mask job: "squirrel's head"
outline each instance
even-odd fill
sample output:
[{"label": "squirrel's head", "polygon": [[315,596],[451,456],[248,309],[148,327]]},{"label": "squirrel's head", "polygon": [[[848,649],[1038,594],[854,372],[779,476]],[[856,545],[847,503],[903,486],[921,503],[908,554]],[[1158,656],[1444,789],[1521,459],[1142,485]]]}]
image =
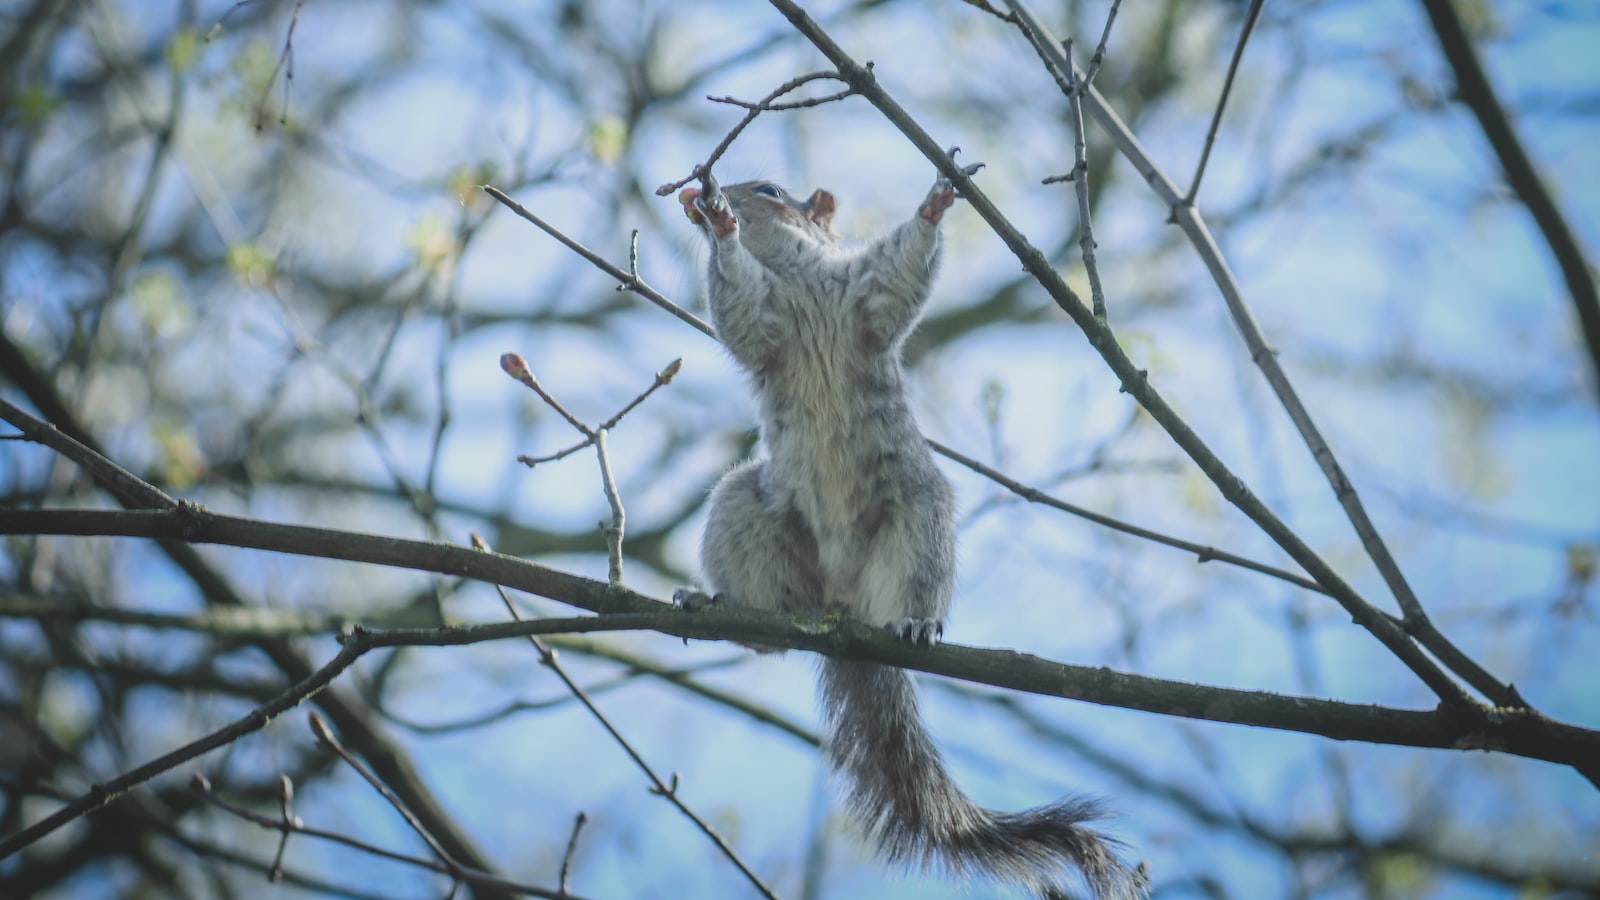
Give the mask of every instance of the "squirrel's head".
[{"label": "squirrel's head", "polygon": [[[838,239],[832,228],[832,219],[837,206],[834,196],[826,190],[818,189],[802,202],[780,186],[770,182],[756,181],[731,185],[722,189],[730,208],[740,224],[741,238],[747,249],[759,259],[766,259],[767,252],[781,253],[799,244],[835,243]],[[695,207],[694,202],[701,192],[689,187],[678,195],[689,218],[697,224],[703,224],[703,217]]]}]

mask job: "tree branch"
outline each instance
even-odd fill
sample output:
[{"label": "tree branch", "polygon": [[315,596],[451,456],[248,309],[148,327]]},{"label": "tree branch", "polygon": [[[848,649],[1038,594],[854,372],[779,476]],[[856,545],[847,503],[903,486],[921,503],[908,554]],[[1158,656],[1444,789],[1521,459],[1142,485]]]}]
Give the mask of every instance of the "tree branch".
[{"label": "tree branch", "polygon": [[[316,701],[379,774],[400,793],[457,860],[478,871],[493,871],[493,867],[471,836],[430,791],[406,753],[382,732],[362,705],[339,692],[329,690],[318,695]],[[0,371],[22,388],[32,402],[52,420],[58,429],[40,428],[45,424],[4,399],[0,399],[0,417],[27,433],[30,429],[41,435],[40,440],[95,475],[124,506],[146,506],[165,494],[140,480],[138,488],[106,482],[101,470],[110,463],[49,382],[0,329]],[[212,607],[249,608],[227,579],[203,560],[192,546],[175,540],[157,542],[164,553],[188,576]],[[311,664],[289,639],[271,639],[259,645],[289,682],[302,682],[316,674]],[[490,887],[479,887],[474,894],[484,900],[509,896]]]},{"label": "tree branch", "polygon": [[1600,732],[1553,720],[1533,710],[1442,706],[1430,711],[1405,710],[1265,692],[1213,687],[1055,662],[1024,653],[941,643],[932,648],[913,647],[866,623],[839,618],[802,619],[751,610],[717,609],[688,614],[646,595],[499,554],[466,547],[241,518],[186,505],[169,511],[47,510],[9,511],[0,516],[0,533],[160,537],[362,562],[468,577],[532,593],[602,615],[421,629],[374,630],[354,625],[344,634],[345,649],[408,646],[455,646],[538,634],[649,630],[687,639],[727,640],[878,662],[1008,689],[1182,717],[1316,734],[1335,739],[1422,747],[1492,750],[1572,765],[1600,784]]},{"label": "tree branch", "polygon": [[[879,85],[871,72],[856,62],[792,0],[768,0],[835,65],[843,78],[871,103],[950,180],[1050,296],[1073,319],[1127,391],[1141,404],[1219,489],[1221,494],[1250,518],[1312,576],[1361,625],[1368,630],[1445,702],[1468,710],[1483,708],[1386,616],[1357,593],[1234,474],[1148,382],[1145,374],[1126,354],[1110,329],[1098,319],[1056,271],[1046,256],[1012,225],[966,173],[953,163],[940,145]],[[1013,0],[1007,0],[1016,12],[1028,18],[1026,8]],[[1030,20],[1028,28],[1043,36],[1042,26]],[[1212,257],[1225,268],[1218,251]],[[1086,96],[1099,96],[1092,89]]]},{"label": "tree branch", "polygon": [[[1172,181],[1159,169],[1135,137],[1098,91],[1091,88],[1085,95],[1089,110],[1118,148],[1172,212],[1173,220],[1185,233],[1220,290],[1232,318],[1252,357],[1319,465],[1368,554],[1400,606],[1404,619],[1402,630],[1419,641],[1448,667],[1499,706],[1526,705],[1512,686],[1502,683],[1456,648],[1432,627],[1419,601],[1366,512],[1352,482],[1345,473],[1264,338],[1238,284],[1196,206],[1186,200]],[[1054,47],[1054,39],[1021,0],[1006,0],[1025,24],[1024,32],[1055,68],[1071,67]],[[1264,531],[1288,551],[1275,532],[1262,525]],[[1213,479],[1228,497],[1228,484]],[[1348,609],[1345,599],[1333,594]]]},{"label": "tree branch", "polygon": [[1523,147],[1478,58],[1463,23],[1450,0],[1421,0],[1444,56],[1456,76],[1458,98],[1473,111],[1502,168],[1509,186],[1527,207],[1564,276],[1590,355],[1592,386],[1600,396],[1600,298],[1592,268],[1583,249]]}]

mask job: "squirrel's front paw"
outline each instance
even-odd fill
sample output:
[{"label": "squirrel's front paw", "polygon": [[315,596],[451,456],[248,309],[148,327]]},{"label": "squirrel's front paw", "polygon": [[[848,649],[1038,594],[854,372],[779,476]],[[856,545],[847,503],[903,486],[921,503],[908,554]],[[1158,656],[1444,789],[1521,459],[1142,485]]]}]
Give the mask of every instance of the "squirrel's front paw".
[{"label": "squirrel's front paw", "polygon": [[684,188],[678,196],[688,218],[697,225],[706,222],[710,224],[716,237],[721,238],[733,233],[738,228],[738,220],[733,214],[726,197],[715,180],[708,175],[706,179],[707,190],[703,191],[692,187]]},{"label": "squirrel's front paw", "polygon": [[676,590],[672,597],[673,605],[685,611],[694,612],[716,603],[718,598],[696,589],[687,587]]},{"label": "squirrel's front paw", "polygon": [[886,628],[898,638],[916,645],[932,646],[942,637],[943,621],[934,619],[925,619],[906,617],[886,624]]},{"label": "squirrel's front paw", "polygon": [[[954,199],[958,196],[953,184],[949,179],[941,176],[936,181],[918,211],[919,215],[928,222],[938,225],[944,212],[953,205]],[[970,177],[985,166],[981,162],[962,167],[961,171]],[[947,152],[953,158],[960,148],[952,146]]]}]

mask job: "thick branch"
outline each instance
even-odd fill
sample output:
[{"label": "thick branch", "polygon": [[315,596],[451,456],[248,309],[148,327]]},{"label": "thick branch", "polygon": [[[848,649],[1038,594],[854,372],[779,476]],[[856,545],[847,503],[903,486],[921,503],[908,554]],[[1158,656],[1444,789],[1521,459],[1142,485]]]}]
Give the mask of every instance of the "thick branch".
[{"label": "thick branch", "polygon": [[179,539],[370,563],[470,577],[532,593],[604,615],[425,629],[376,631],[355,627],[345,646],[452,646],[538,634],[650,629],[679,637],[798,649],[874,661],[1009,689],[1183,717],[1310,733],[1336,739],[1425,747],[1492,750],[1572,765],[1599,781],[1593,760],[1600,759],[1600,732],[1553,720],[1531,710],[1443,706],[1431,711],[1415,711],[1207,686],[1053,662],[1029,654],[942,644],[930,649],[910,646],[867,624],[840,619],[804,620],[746,610],[716,610],[688,615],[648,596],[518,559],[466,547],[240,518],[188,506],[162,511],[54,510],[0,513],[0,533],[98,535]]}]

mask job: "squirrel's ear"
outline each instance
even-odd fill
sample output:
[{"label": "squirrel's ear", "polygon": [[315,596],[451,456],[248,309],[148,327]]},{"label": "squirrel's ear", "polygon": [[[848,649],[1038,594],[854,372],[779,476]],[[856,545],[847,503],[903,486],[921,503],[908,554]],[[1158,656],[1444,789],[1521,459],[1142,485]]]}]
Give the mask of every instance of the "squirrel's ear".
[{"label": "squirrel's ear", "polygon": [[836,209],[836,202],[834,196],[826,190],[817,189],[808,200],[806,214],[807,218],[825,229],[831,227],[831,220]]}]

